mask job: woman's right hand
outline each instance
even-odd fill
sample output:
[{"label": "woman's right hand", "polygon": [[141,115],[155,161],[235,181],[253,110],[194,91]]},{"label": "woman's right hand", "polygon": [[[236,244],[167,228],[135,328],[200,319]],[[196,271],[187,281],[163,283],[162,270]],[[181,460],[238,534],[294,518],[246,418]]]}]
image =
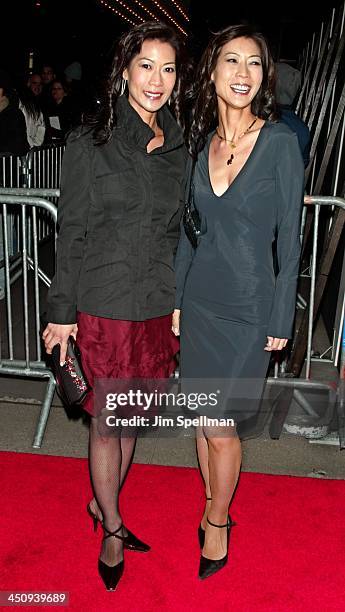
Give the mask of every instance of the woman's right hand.
[{"label": "woman's right hand", "polygon": [[77,324],[68,324],[66,325],[62,324],[48,323],[42,335],[45,344],[46,352],[49,354],[51,354],[53,348],[56,344],[60,344],[60,366],[64,363],[66,358],[67,344],[69,336],[73,336],[75,340],[78,330]]},{"label": "woman's right hand", "polygon": [[175,309],[172,315],[172,330],[175,335],[178,336],[180,335],[180,316],[181,310],[179,309]]}]

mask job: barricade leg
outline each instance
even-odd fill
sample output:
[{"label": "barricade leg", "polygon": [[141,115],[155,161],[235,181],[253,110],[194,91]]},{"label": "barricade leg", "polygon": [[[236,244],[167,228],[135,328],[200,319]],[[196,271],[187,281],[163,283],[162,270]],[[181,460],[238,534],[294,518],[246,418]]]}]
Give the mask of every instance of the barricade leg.
[{"label": "barricade leg", "polygon": [[343,450],[345,449],[345,380],[341,380],[338,391],[337,404],[338,427],[339,437],[339,441],[340,449]]},{"label": "barricade leg", "polygon": [[278,394],[273,403],[275,404],[272,417],[270,422],[269,429],[270,438],[272,439],[279,440],[287,415],[289,411],[294,391],[293,385],[291,388],[283,388]]},{"label": "barricade leg", "polygon": [[339,439],[340,449],[343,450],[345,449],[345,321],[343,322],[342,341],[342,347],[340,365],[340,375],[338,388],[337,393],[337,403],[336,401],[337,409],[338,423]]},{"label": "barricade leg", "polygon": [[39,418],[32,446],[35,448],[40,448],[41,446],[47,423],[50,411],[55,390],[55,381],[53,375],[48,379],[48,383]]}]

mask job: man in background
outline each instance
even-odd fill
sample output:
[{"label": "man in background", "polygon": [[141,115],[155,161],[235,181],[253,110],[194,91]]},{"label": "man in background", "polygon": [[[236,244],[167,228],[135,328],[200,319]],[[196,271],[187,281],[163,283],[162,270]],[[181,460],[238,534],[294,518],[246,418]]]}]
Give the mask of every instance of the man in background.
[{"label": "man in background", "polygon": [[278,62],[275,64],[276,70],[276,98],[280,120],[288,125],[292,131],[296,133],[301,151],[305,167],[308,166],[310,159],[310,133],[306,123],[294,112],[294,105],[296,98],[301,86],[301,74],[299,70],[284,62]]}]

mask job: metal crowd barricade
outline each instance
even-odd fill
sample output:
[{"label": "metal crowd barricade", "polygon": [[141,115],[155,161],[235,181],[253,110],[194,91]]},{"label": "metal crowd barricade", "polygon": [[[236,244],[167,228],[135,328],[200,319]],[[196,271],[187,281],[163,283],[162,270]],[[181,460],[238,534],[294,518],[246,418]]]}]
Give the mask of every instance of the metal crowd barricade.
[{"label": "metal crowd barricade", "polygon": [[[65,147],[63,142],[58,144],[44,145],[30,150],[25,159],[25,183],[23,186],[36,189],[59,189],[60,185],[62,158]],[[39,210],[38,215],[38,238],[40,242],[51,235],[51,219],[46,210]],[[53,196],[47,198],[56,205],[58,198]]]},{"label": "metal crowd barricade", "polygon": [[[299,63],[303,79],[303,83],[295,109],[297,113],[307,124],[311,134],[310,153],[310,162],[306,170],[306,190],[311,194],[326,194],[343,197],[345,186],[345,168],[344,163],[345,141],[345,86],[343,77],[345,56],[345,2],[343,1],[334,6],[330,3],[328,16],[326,8],[322,21],[303,51]],[[341,300],[338,300],[334,339],[320,357],[325,362],[324,356],[331,353],[331,361],[338,360],[341,331],[340,313],[342,306]],[[304,244],[307,243],[314,210],[308,211],[304,208],[305,218]],[[309,265],[305,269],[306,277],[311,275]],[[345,259],[343,269],[343,284],[345,281]],[[330,216],[330,225],[333,221],[333,216]]]},{"label": "metal crowd barricade", "polygon": [[[58,189],[60,185],[62,159],[65,148],[65,143],[59,143],[33,148],[30,150],[25,159],[25,170],[26,184],[24,186],[31,188],[50,189]],[[57,204],[57,197],[51,197],[50,200]]]},{"label": "metal crowd barricade", "polygon": [[[55,253],[55,243],[57,212],[56,206],[46,198],[58,198],[60,192],[56,189],[10,189],[0,188],[0,210],[2,213],[3,225],[5,275],[5,303],[0,303],[0,375],[8,375],[49,379],[33,442],[34,447],[39,448],[41,445],[51,406],[55,388],[55,382],[52,374],[42,359],[40,333],[40,307],[42,287],[50,285],[49,275],[40,266],[40,250],[38,226],[39,211],[45,211],[52,221],[54,228],[52,247]],[[17,280],[21,277],[21,283],[15,282],[11,278],[11,258],[9,246],[8,218],[15,208],[20,213],[20,227],[18,247],[19,256]],[[20,322],[15,325],[15,314]],[[27,249],[30,242],[33,250]]]},{"label": "metal crowd barricade", "polygon": [[[55,144],[43,145],[40,147],[34,147],[25,156],[6,155],[0,155],[0,187],[13,188],[28,187],[44,189],[58,189],[60,184],[61,168],[62,159],[65,148],[65,142]],[[49,196],[48,199],[56,203],[56,196]]]},{"label": "metal crowd barricade", "polygon": [[339,426],[339,438],[342,450],[345,446],[345,442],[344,444],[345,436],[345,322],[343,318],[342,346],[341,350],[340,371],[339,383],[338,387],[337,396],[337,414]]},{"label": "metal crowd barricade", "polygon": [[[22,186],[25,180],[23,176],[25,172],[25,157],[20,157],[12,155],[0,155],[0,187],[14,188],[18,188]],[[19,233],[20,217],[15,213],[13,213],[8,216],[7,224],[8,236],[8,246],[10,255],[14,255],[16,251],[16,237]],[[3,258],[2,247],[3,239],[1,217],[0,218],[0,286],[1,288],[3,273]]]},{"label": "metal crowd barricade", "polygon": [[[47,189],[59,189],[60,185],[61,168],[63,153],[65,148],[65,143],[51,144],[33,148],[23,157],[8,155],[0,156],[0,188],[24,188]],[[16,253],[20,224],[20,216],[15,212],[8,216],[8,242],[11,256]],[[49,237],[52,232],[51,221],[48,213],[42,209],[37,210],[38,232],[38,237],[39,241]],[[57,204],[57,200],[56,196],[47,196],[47,199]],[[3,264],[0,251],[0,271]],[[32,245],[28,244],[29,251]]]},{"label": "metal crowd barricade", "polygon": [[[55,388],[55,383],[51,372],[42,360],[40,333],[40,283],[47,288],[50,284],[49,275],[39,265],[38,211],[44,210],[50,215],[55,229],[57,216],[56,206],[48,198],[58,198],[59,190],[39,190],[33,189],[0,189],[0,212],[2,210],[4,232],[6,291],[6,310],[7,322],[6,329],[0,328],[0,333],[7,337],[0,339],[0,346],[7,343],[8,351],[6,357],[0,352],[0,375],[9,375],[48,378],[48,384],[33,442],[34,447],[40,447],[49,415]],[[303,407],[307,414],[317,420],[320,416],[311,403],[305,398],[304,393],[312,390],[327,393],[328,408],[338,414],[339,436],[340,449],[345,448],[344,413],[344,382],[342,378],[337,391],[334,384],[311,379],[311,370],[315,288],[317,278],[319,215],[321,206],[329,206],[334,210],[338,209],[345,210],[345,199],[325,196],[306,196],[305,205],[315,205],[309,307],[309,316],[305,378],[288,378],[276,369],[273,377],[269,377],[267,381],[268,386],[275,387],[280,391],[277,405],[274,410],[270,425],[270,436],[278,439],[293,398]],[[13,294],[17,285],[10,282],[11,258],[9,251],[7,220],[12,207],[19,206],[21,219],[20,230],[20,274],[16,277],[22,276],[24,358],[19,358],[16,352],[13,319]],[[29,241],[28,228],[30,227],[33,250],[31,255],[27,247]],[[344,295],[343,297],[342,330],[344,325]],[[341,360],[344,369],[344,346]],[[29,216],[31,220],[31,226],[27,225]]]},{"label": "metal crowd barricade", "polygon": [[[334,196],[306,196],[305,201],[307,205],[315,205],[315,210],[313,234],[313,242],[311,262],[311,271],[310,294],[309,309],[308,332],[308,337],[306,363],[306,378],[310,379],[310,373],[312,357],[313,320],[315,295],[315,290],[318,255],[318,236],[320,209],[321,206],[327,206],[345,210],[345,199]],[[342,325],[341,322],[337,331],[338,336],[335,340],[334,365],[338,364],[339,357],[340,343],[342,331]],[[340,285],[340,301],[342,304],[342,322],[344,319],[344,288]]]},{"label": "metal crowd barricade", "polygon": [[[345,449],[344,412],[344,401],[337,404],[337,397],[341,394],[339,389],[343,389],[344,382],[340,382],[337,390],[332,382],[323,382],[311,379],[312,343],[313,343],[315,290],[317,278],[318,262],[318,242],[320,207],[329,206],[334,210],[339,209],[345,212],[345,199],[339,197],[321,196],[305,196],[305,206],[315,205],[315,210],[313,232],[313,240],[311,260],[311,272],[309,293],[307,347],[305,365],[305,378],[285,377],[284,373],[280,374],[276,366],[274,376],[267,379],[267,385],[282,387],[282,392],[278,399],[277,408],[274,412],[270,425],[270,436],[275,439],[279,438],[283,426],[293,397],[310,417],[315,417],[315,426],[320,416],[307,399],[303,396],[303,392],[308,390],[325,391],[328,395],[328,406],[331,411],[337,412],[338,422],[339,445],[341,449]],[[342,304],[342,315],[339,338],[337,340],[337,345],[340,349],[341,336],[343,332],[345,303],[344,294],[344,287],[340,283],[340,300]],[[340,352],[336,351],[332,365],[337,366]],[[345,346],[343,346],[342,367],[343,365]],[[336,403],[339,409],[336,411]]]},{"label": "metal crowd barricade", "polygon": [[0,187],[17,188],[21,186],[22,182],[23,164],[25,159],[17,156],[9,155],[0,155]]}]

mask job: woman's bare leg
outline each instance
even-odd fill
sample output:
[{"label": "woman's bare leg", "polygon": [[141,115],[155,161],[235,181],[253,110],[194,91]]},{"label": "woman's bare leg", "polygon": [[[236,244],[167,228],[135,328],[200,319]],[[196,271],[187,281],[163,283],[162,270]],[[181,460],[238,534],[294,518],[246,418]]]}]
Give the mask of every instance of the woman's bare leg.
[{"label": "woman's bare leg", "polygon": [[[209,460],[208,445],[207,440],[204,434],[202,427],[196,427],[196,444],[197,454],[199,465],[200,471],[204,482],[205,488],[205,498],[211,498],[210,482],[209,477]],[[206,526],[206,521],[211,502],[205,499],[205,508],[201,523],[202,528],[205,530]]]},{"label": "woman's bare leg", "polygon": [[[241,443],[234,429],[226,432],[221,432],[219,428],[213,428],[213,430],[205,431],[208,444],[208,456],[209,478],[212,501],[208,513],[208,517],[210,521],[218,525],[223,525],[227,523],[229,506],[239,477],[241,462]],[[203,550],[203,556],[210,559],[219,559],[225,556],[226,552],[226,541],[227,532],[226,528],[219,529],[206,523],[205,538],[205,544]]]}]

